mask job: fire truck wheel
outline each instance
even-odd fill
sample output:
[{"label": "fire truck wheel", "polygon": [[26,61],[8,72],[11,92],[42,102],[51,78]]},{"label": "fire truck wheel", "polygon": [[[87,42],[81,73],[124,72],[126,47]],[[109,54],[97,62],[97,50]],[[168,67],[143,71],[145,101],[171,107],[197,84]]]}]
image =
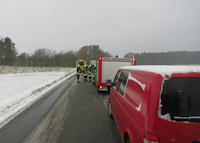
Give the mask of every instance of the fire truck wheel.
[{"label": "fire truck wheel", "polygon": [[101,91],[99,90],[99,86],[97,86],[97,90],[99,94]]}]

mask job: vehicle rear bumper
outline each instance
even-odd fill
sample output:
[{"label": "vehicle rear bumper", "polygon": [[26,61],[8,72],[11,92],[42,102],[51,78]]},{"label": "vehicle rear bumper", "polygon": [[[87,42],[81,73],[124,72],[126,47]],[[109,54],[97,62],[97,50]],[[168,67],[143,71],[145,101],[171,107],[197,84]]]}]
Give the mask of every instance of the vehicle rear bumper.
[{"label": "vehicle rear bumper", "polygon": [[108,91],[108,88],[99,88],[99,91]]}]

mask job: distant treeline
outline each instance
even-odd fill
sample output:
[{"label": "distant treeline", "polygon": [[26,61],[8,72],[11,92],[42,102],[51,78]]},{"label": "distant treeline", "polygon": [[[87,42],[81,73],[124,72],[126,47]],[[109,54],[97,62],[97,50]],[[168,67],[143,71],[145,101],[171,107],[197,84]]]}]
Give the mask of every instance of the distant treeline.
[{"label": "distant treeline", "polygon": [[[52,67],[73,67],[77,66],[75,61],[81,59],[86,60],[87,64],[91,60],[97,59],[99,57],[112,57],[111,53],[105,52],[97,45],[84,46],[79,49],[79,51],[63,51],[58,53],[55,51],[44,48],[37,49],[32,53],[31,54],[25,53],[18,54],[14,42],[12,42],[11,38],[7,37],[5,38],[0,38],[0,65],[19,66],[29,66]],[[125,55],[124,57],[132,57],[133,54],[136,59],[136,64],[139,65],[170,65],[193,64],[200,64],[200,51],[189,52],[185,51],[178,51],[180,52],[176,52],[154,53],[131,53],[131,52]]]},{"label": "distant treeline", "polygon": [[16,49],[15,47],[15,43],[12,42],[11,38],[7,37],[5,38],[0,38],[0,65],[19,66],[29,66],[50,67],[75,67],[76,65],[76,60],[82,59],[87,61],[88,64],[90,60],[98,59],[97,58],[102,56],[109,57],[112,55],[108,52],[104,52],[99,46],[100,45],[93,45],[81,47],[79,51],[71,51],[73,50],[67,51],[63,51],[58,53],[55,51],[44,48],[37,49],[32,53],[31,54],[25,53],[18,54]]},{"label": "distant treeline", "polygon": [[186,51],[172,51],[174,52],[150,53],[145,53],[147,52],[141,53],[131,53],[131,52],[125,55],[124,57],[129,58],[127,57],[132,57],[133,54],[135,59],[136,57],[136,61],[137,65],[178,65],[195,64],[200,64],[200,51],[194,51],[190,52]]}]

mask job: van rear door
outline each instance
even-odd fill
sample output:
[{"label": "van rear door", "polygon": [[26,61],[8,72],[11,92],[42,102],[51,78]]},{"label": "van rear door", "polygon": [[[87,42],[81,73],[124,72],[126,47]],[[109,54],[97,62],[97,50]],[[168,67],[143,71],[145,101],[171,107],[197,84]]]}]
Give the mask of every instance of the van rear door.
[{"label": "van rear door", "polygon": [[191,143],[200,140],[200,111],[200,78],[199,73],[190,73],[188,74],[181,74],[167,78],[163,79],[163,84],[158,107],[158,113],[157,111],[158,118],[155,117],[152,125],[154,129],[153,133],[157,135],[160,139],[160,141],[165,142],[172,143],[176,142],[187,143]]}]

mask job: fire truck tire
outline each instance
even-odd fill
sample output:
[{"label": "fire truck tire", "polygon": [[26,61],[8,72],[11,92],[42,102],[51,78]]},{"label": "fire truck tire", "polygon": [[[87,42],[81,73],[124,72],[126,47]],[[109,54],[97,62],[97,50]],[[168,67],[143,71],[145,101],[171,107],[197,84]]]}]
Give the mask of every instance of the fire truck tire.
[{"label": "fire truck tire", "polygon": [[99,86],[97,86],[97,90],[99,94],[101,91],[99,90]]}]

